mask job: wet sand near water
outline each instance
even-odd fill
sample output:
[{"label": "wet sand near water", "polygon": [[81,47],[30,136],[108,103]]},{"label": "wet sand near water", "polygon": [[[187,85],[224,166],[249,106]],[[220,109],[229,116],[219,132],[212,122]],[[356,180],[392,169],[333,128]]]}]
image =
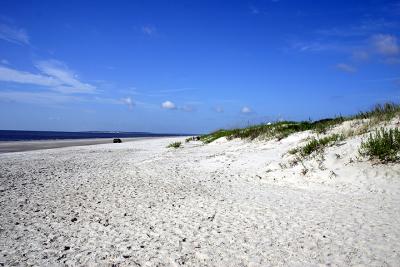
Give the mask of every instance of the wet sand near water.
[{"label": "wet sand near water", "polygon": [[[95,138],[93,139],[76,139],[54,140],[46,140],[24,141],[0,141],[0,153],[21,152],[34,150],[49,149],[68,147],[77,146],[84,146],[91,145],[112,143],[114,139],[108,138]],[[152,138],[150,139],[160,138],[158,137],[136,137],[134,138],[119,138],[124,142],[128,142],[142,140]]]}]

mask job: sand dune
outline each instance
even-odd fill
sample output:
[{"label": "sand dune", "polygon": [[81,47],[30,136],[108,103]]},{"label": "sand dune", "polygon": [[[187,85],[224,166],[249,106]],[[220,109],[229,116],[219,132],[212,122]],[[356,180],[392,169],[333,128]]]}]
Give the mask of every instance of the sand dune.
[{"label": "sand dune", "polygon": [[305,141],[312,133],[305,132],[292,135],[280,141],[227,141],[222,138],[208,145],[197,142],[186,143],[180,149],[166,149],[169,143],[184,138],[166,138],[123,143],[53,149],[0,155],[0,263],[7,265],[105,265],[118,264],[122,266],[188,265],[209,266],[288,266],[338,265],[398,266],[400,258],[400,168],[398,164],[374,164],[358,156],[358,147],[362,137],[353,137],[325,150],[323,158],[315,157],[296,164],[287,151]]}]

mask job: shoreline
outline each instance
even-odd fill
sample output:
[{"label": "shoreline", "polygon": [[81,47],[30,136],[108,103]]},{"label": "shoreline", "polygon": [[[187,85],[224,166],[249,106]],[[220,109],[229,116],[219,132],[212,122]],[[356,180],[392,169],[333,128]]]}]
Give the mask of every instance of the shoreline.
[{"label": "shoreline", "polygon": [[[113,143],[113,138],[87,138],[85,139],[60,139],[38,140],[33,140],[27,141],[23,140],[19,141],[0,141],[0,154],[18,152],[24,152],[38,150],[52,149],[69,147],[84,146]],[[124,142],[129,142],[143,140],[148,139],[169,138],[167,137],[131,137],[127,138],[119,138]]]}]

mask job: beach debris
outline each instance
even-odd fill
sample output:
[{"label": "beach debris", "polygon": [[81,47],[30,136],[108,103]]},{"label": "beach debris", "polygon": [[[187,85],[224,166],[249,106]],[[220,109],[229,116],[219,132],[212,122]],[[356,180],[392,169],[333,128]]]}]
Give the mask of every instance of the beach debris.
[{"label": "beach debris", "polygon": [[122,140],[119,138],[114,138],[113,141],[113,143],[122,143]]},{"label": "beach debris", "polygon": [[195,141],[200,141],[201,137],[199,136],[194,136],[190,137],[185,140],[186,142]]},{"label": "beach debris", "polygon": [[208,217],[207,219],[211,221],[213,221],[215,219],[216,213],[215,211],[213,215]]}]

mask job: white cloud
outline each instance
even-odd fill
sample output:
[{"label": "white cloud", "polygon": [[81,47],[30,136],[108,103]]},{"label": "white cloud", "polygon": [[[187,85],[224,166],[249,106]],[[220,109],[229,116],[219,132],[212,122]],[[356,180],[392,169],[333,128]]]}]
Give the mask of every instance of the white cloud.
[{"label": "white cloud", "polygon": [[129,107],[129,109],[132,109],[135,104],[131,97],[125,97],[127,98],[123,98],[122,97],[121,102]]},{"label": "white cloud", "polygon": [[357,71],[358,70],[354,67],[344,63],[340,63],[336,65],[336,68],[341,71],[349,73],[353,73]]},{"label": "white cloud", "polygon": [[250,107],[244,106],[243,108],[242,106],[241,113],[246,114],[248,114],[252,112],[252,111]]},{"label": "white cloud", "polygon": [[0,66],[0,81],[11,82],[25,84],[30,84],[47,87],[52,90],[64,93],[92,93],[95,91],[96,87],[92,85],[84,83],[78,80],[76,74],[67,68],[66,65],[58,61],[51,60],[47,61],[42,61],[37,63],[36,66],[42,73],[35,74],[28,72],[21,71],[3,66]]},{"label": "white cloud", "polygon": [[391,55],[395,55],[399,54],[400,50],[397,40],[395,36],[387,34],[377,34],[373,36],[372,36],[371,40],[373,45],[378,53],[389,56]]},{"label": "white cloud", "polygon": [[151,36],[155,34],[156,34],[157,30],[154,26],[148,25],[144,26],[143,25],[142,29],[141,29],[144,34]]},{"label": "white cloud", "polygon": [[171,109],[169,110],[176,109],[176,105],[172,102],[170,101],[166,101],[162,103],[161,106],[162,108],[167,109]]},{"label": "white cloud", "polygon": [[18,28],[4,24],[0,24],[0,39],[2,39],[9,42],[19,44],[29,44],[29,37],[25,30],[21,28]]}]

